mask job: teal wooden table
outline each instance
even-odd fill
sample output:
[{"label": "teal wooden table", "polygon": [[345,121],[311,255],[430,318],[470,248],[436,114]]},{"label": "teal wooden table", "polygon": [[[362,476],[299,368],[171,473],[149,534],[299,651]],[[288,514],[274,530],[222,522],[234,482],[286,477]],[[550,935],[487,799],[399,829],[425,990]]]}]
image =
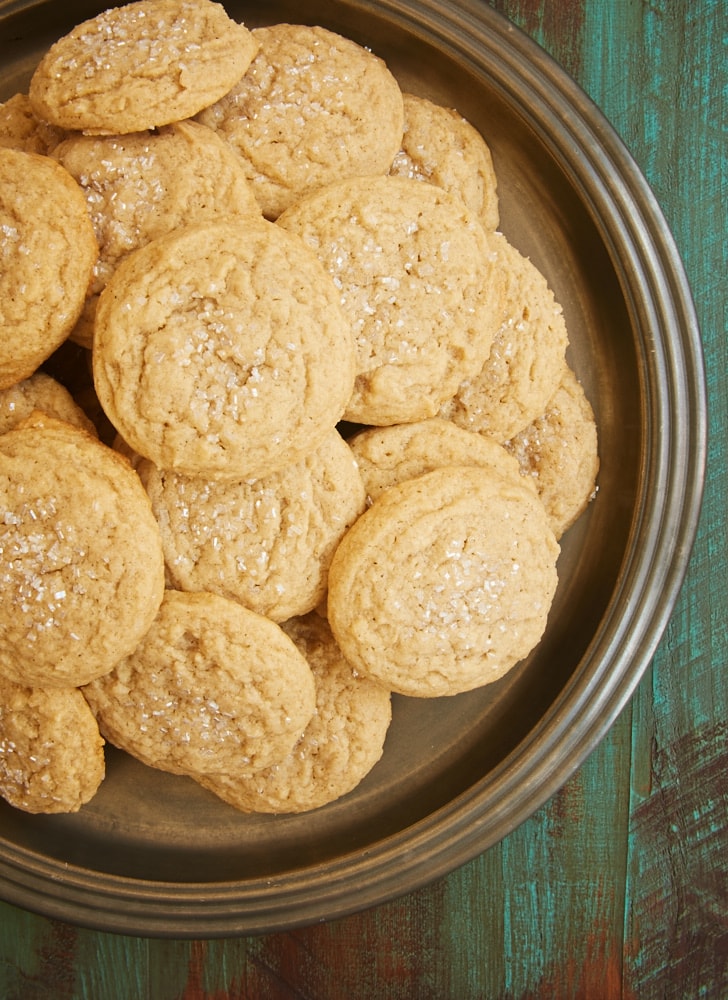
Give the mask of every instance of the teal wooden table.
[{"label": "teal wooden table", "polygon": [[693,291],[704,341],[710,409],[709,473],[701,521],[690,567],[675,611],[652,665],[610,732],[566,785],[539,811],[496,846],[437,883],[370,911],[326,924],[268,936],[207,941],[154,940],[91,932],[0,904],[0,996],[5,1000],[219,1000],[296,997],[308,1000],[441,1000],[553,998],[718,1000],[728,997],[728,796],[727,590],[728,400],[726,341],[726,4],[718,0],[499,0],[494,5],[550,52],[600,106],[625,141],[654,190],[679,247]]}]

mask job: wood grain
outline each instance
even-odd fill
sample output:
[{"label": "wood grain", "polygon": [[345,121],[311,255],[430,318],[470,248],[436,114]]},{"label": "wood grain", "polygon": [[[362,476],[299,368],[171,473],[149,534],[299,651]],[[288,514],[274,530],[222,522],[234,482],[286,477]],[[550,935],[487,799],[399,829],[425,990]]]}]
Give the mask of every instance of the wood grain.
[{"label": "wood grain", "polygon": [[[612,45],[585,57],[582,83],[621,131],[656,194],[679,247],[693,291],[704,341],[712,424],[707,486],[701,526],[684,590],[650,672],[633,700],[633,747],[624,946],[624,984],[641,998],[723,997],[728,989],[728,882],[725,827],[728,814],[726,698],[715,666],[726,661],[726,598],[725,568],[725,465],[726,415],[725,298],[717,294],[716,274],[725,272],[725,230],[706,221],[725,217],[725,53],[720,51],[720,37],[725,31],[725,9],[718,3],[691,4],[654,3],[647,5],[620,4],[628,50],[611,29]],[[625,58],[638,69],[635,95],[614,84]],[[592,4],[591,38],[611,31],[599,4]]]},{"label": "wood grain", "polygon": [[520,1000],[549,998],[720,1000],[728,995],[728,748],[726,538],[728,403],[725,295],[726,150],[725,5],[721,2],[678,0],[498,0],[493,5],[543,45],[582,85],[616,127],[650,182],[674,234],[692,286],[703,335],[711,413],[709,468],[701,525],[683,591],[652,666],[609,734],[560,792],[501,843],[439,882],[385,905],[351,917],[283,934],[215,941],[148,940],[79,930],[0,903],[0,995],[6,1000],[222,1000],[269,998],[319,1000]]}]

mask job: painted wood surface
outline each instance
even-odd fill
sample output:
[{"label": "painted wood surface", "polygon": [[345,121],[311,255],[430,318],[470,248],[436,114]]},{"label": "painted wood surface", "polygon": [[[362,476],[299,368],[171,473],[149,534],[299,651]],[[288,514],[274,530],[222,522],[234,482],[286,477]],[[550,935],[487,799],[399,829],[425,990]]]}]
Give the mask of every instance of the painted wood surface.
[{"label": "painted wood surface", "polygon": [[726,545],[728,402],[726,342],[726,5],[720,0],[497,0],[494,5],[546,48],[572,74],[612,121],[650,181],[677,241],[692,286],[703,335],[711,410],[709,474],[700,530],[684,588],[654,662],[610,733],[559,793],[501,843],[446,878],[401,899],[353,917],[284,934],[215,941],[151,940],[90,932],[0,904],[0,996],[6,1000],[237,1000],[241,998],[306,998],[310,1000],[441,1000],[555,998],[717,1000],[728,997],[728,744]]}]

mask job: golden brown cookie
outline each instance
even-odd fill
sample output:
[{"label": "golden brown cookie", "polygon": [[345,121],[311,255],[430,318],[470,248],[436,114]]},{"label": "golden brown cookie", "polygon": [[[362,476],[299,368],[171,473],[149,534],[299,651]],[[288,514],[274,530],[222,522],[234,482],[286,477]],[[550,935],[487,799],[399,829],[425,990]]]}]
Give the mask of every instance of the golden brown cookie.
[{"label": "golden brown cookie", "polygon": [[276,473],[253,480],[218,482],[161,471],[145,460],[137,468],[149,495],[162,535],[168,579],[175,589],[186,591],[209,591],[228,597],[278,622],[311,611],[325,596],[329,564],[340,539],[365,508],[364,487],[350,449],[335,429],[331,431],[322,444],[307,457]]},{"label": "golden brown cookie", "polygon": [[310,721],[315,707],[314,679],[308,663],[279,626],[227,599],[207,593],[185,594],[167,590],[157,618],[137,648],[109,673],[83,689],[107,740],[149,765],[173,773],[195,776],[239,766],[242,760],[250,770],[265,767],[289,753]]},{"label": "golden brown cookie", "polygon": [[334,280],[355,336],[358,357],[355,389],[344,416],[350,421],[373,425],[408,422],[434,416],[441,404],[452,396],[461,382],[480,371],[500,321],[503,279],[494,262],[491,238],[458,197],[432,185],[405,178],[389,176],[342,181],[306,198],[281,216],[277,224],[300,236],[313,249]]},{"label": "golden brown cookie", "polygon": [[299,813],[319,808],[352,791],[371,770],[380,758],[391,719],[391,695],[384,687],[356,673],[343,657],[325,620],[314,614],[287,622],[284,629],[307,659],[312,669],[316,687],[316,712],[291,753],[270,767],[253,774],[240,767],[227,773],[205,775],[199,782],[235,808],[247,812],[278,813]]},{"label": "golden brown cookie", "polygon": [[93,229],[82,193],[71,175],[56,162],[42,155],[0,147],[0,388],[5,388],[30,376],[66,338],[81,312],[98,252]]},{"label": "golden brown cookie", "polygon": [[507,280],[504,311],[488,356],[480,372],[463,381],[451,401],[441,407],[440,414],[465,428],[489,435],[502,442],[516,434],[542,413],[559,383],[565,362],[568,335],[562,309],[541,272],[500,234],[494,241],[501,269]]},{"label": "golden brown cookie", "polygon": [[97,437],[96,428],[84,411],[75,401],[68,390],[60,383],[49,375],[42,372],[37,372],[26,380],[0,391],[0,434],[7,432],[30,416],[35,411],[40,411],[47,415],[74,425]]},{"label": "golden brown cookie", "polygon": [[296,237],[267,221],[243,220],[189,227],[147,244],[123,260],[100,296],[96,318],[93,363],[95,385],[105,412],[129,446],[161,468],[194,476],[234,479],[263,476],[300,459],[316,447],[337,423],[350,396],[354,375],[354,349],[350,328],[340,306],[338,292],[313,253]]},{"label": "golden brown cookie", "polygon": [[81,318],[71,334],[71,338],[87,347],[92,345],[94,316],[98,296],[118,264],[127,254],[152,240],[184,225],[215,219],[228,219],[235,216],[260,216],[260,211],[244,172],[240,158],[211,130],[194,122],[179,122],[153,131],[120,136],[92,136],[77,134],[57,145],[53,155],[77,181],[83,190],[99,247],[99,255],[87,301]]},{"label": "golden brown cookie", "polygon": [[358,432],[348,440],[370,501],[374,500],[388,487],[444,466],[474,465],[492,469],[504,475],[521,479],[519,463],[501,444],[490,438],[461,428],[449,421],[438,418],[380,428],[371,428]]},{"label": "golden brown cookie", "polygon": [[145,492],[136,474],[120,456],[85,432],[69,424],[36,413],[0,439],[0,673],[19,684],[46,687],[76,687],[108,671],[135,647],[153,620],[163,595],[164,573],[161,539]]},{"label": "golden brown cookie", "polygon": [[80,691],[72,688],[63,690],[21,686],[0,675],[0,795],[12,806],[30,813],[75,813],[94,796],[105,775],[104,743],[93,715]]},{"label": "golden brown cookie", "polygon": [[564,371],[560,386],[549,402],[543,415],[505,444],[506,449],[518,460],[522,473],[534,482],[551,522],[556,537],[560,538],[584,511],[596,494],[596,483],[599,467],[597,428],[592,408],[574,372],[568,366]]},{"label": "golden brown cookie", "polygon": [[354,42],[324,28],[304,25],[281,24],[253,29],[252,33],[260,48],[247,73],[223,99],[201,113],[199,120],[214,128],[228,140],[246,162],[249,175],[265,215],[273,219],[303,195],[345,177],[387,173],[401,142],[403,123],[403,101],[399,85],[382,60]]},{"label": "golden brown cookie", "polygon": [[16,93],[0,105],[0,146],[47,156],[66,135],[65,131],[38,119],[33,110],[27,94]]},{"label": "golden brown cookie", "polygon": [[394,158],[390,171],[394,175],[427,181],[459,195],[488,230],[497,230],[499,223],[499,210],[496,175],[490,150],[481,134],[454,109],[438,105],[424,98],[404,93],[404,131],[401,149]]},{"label": "golden brown cookie", "polygon": [[543,633],[557,582],[556,563],[559,551],[542,505],[531,489],[488,468],[447,466],[387,489],[350,529],[334,555],[329,576],[328,613],[331,629],[346,658],[357,670],[402,694],[426,698],[459,693],[496,681],[533,649]]},{"label": "golden brown cookie", "polygon": [[208,0],[140,0],[107,10],[81,23],[53,44],[30,78],[29,97],[36,116],[62,128],[100,134],[117,134],[141,131],[189,118],[224,95],[244,75],[257,48],[249,30],[229,17],[222,5]]}]

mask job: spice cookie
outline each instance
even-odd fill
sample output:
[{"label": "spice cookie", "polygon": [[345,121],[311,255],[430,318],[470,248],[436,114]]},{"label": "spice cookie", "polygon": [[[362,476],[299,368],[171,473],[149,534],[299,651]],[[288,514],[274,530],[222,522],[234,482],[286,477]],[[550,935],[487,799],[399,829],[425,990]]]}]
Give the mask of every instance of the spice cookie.
[{"label": "spice cookie", "polygon": [[146,494],[136,474],[120,456],[81,429],[36,412],[21,424],[0,437],[0,674],[23,685],[47,687],[77,687],[106,672],[135,647],[153,620],[163,596],[164,570],[161,542]]},{"label": "spice cookie", "polygon": [[67,132],[39,119],[34,113],[27,94],[17,93],[4,102],[0,104],[0,146],[47,156],[65,136]]},{"label": "spice cookie", "polygon": [[96,428],[85,412],[76,402],[68,390],[59,382],[44,372],[37,372],[26,380],[0,391],[0,434],[7,432],[29,417],[35,411],[40,411],[48,416],[72,424],[97,437]]},{"label": "spice cookie", "polygon": [[331,629],[346,658],[357,670],[401,694],[422,697],[453,695],[497,680],[531,651],[542,636],[557,582],[556,563],[559,551],[541,502],[527,486],[486,468],[444,467],[387,489],[349,530],[333,557],[329,578],[328,613]]},{"label": "spice cookie", "polygon": [[225,774],[206,775],[198,781],[240,811],[264,813],[299,813],[319,808],[352,791],[371,770],[380,758],[391,719],[391,697],[389,691],[377,683],[357,674],[343,657],[324,619],[313,614],[286,623],[283,628],[310,663],[316,685],[316,712],[292,752],[270,767],[251,775],[243,767]]},{"label": "spice cookie", "polygon": [[133,653],[117,664],[113,671],[82,689],[107,740],[151,766],[176,774],[198,775],[238,767],[242,760],[250,770],[265,767],[289,753],[310,721],[315,707],[314,681],[310,667],[288,636],[273,622],[219,596],[205,593],[189,594],[167,591],[155,622]]},{"label": "spice cookie", "polygon": [[138,472],[147,490],[160,527],[169,581],[176,590],[213,592],[235,600],[277,622],[311,611],[325,596],[329,564],[340,539],[365,508],[364,486],[350,449],[335,429],[312,454],[278,472],[255,480],[219,482],[161,471],[146,460],[138,464]]},{"label": "spice cookie", "polygon": [[480,133],[454,109],[438,105],[424,98],[404,93],[404,131],[401,149],[394,158],[390,171],[394,175],[427,181],[459,195],[487,230],[497,230],[499,223],[499,211],[496,176],[490,150]]},{"label": "spice cookie", "polygon": [[449,421],[439,418],[432,418],[424,421],[363,430],[348,440],[357,463],[369,502],[373,501],[388,487],[444,466],[471,465],[492,469],[521,481],[520,464],[502,445],[492,439],[461,428]]},{"label": "spice cookie", "polygon": [[505,443],[505,448],[518,460],[523,474],[533,480],[558,539],[579,518],[595,495],[597,475],[599,468],[597,429],[593,411],[581,385],[572,370],[567,367],[564,371],[561,384],[547,406],[544,414],[513,438]]},{"label": "spice cookie", "polygon": [[94,716],[80,691],[73,688],[63,690],[25,687],[0,676],[0,795],[12,806],[30,813],[75,813],[94,796],[105,775],[104,743]]},{"label": "spice cookie", "polygon": [[303,195],[345,177],[387,173],[401,142],[403,126],[403,100],[399,85],[382,60],[354,42],[322,27],[284,24],[255,28],[252,33],[260,48],[247,73],[224,98],[201,113],[198,120],[214,128],[228,140],[246,162],[249,175],[265,215],[273,219]]},{"label": "spice cookie", "polygon": [[53,44],[36,69],[30,81],[29,98],[36,116],[64,129],[100,134],[117,134],[141,131],[189,118],[224,95],[244,75],[257,48],[249,29],[231,19],[221,4],[203,0],[140,0],[107,10],[80,24]]},{"label": "spice cookie", "polygon": [[493,437],[502,442],[516,434],[542,413],[558,385],[564,367],[568,336],[562,310],[543,276],[528,258],[524,257],[501,235],[495,241],[502,271],[507,280],[503,318],[494,338],[488,357],[480,372],[462,382],[453,399],[440,408],[440,414],[461,426]]},{"label": "spice cookie", "polygon": [[496,265],[490,237],[458,197],[432,185],[406,178],[388,176],[343,181],[310,196],[283,214],[277,224],[298,235],[315,251],[340,291],[342,304],[354,333],[358,356],[356,384],[345,414],[347,420],[370,425],[386,425],[431,417],[455,392],[460,382],[480,371],[500,320],[503,279]]},{"label": "spice cookie", "polygon": [[82,193],[73,178],[58,163],[42,155],[0,147],[0,388],[5,388],[30,376],[68,336],[82,310],[98,251],[93,229]]},{"label": "spice cookie", "polygon": [[355,354],[350,328],[339,304],[339,294],[314,254],[296,237],[267,221],[253,220],[195,225],[153,241],[123,259],[98,300],[94,338],[93,365],[95,387],[106,414],[129,446],[159,467],[194,476],[234,479],[264,476],[298,460],[317,447],[339,420],[353,387]]},{"label": "spice cookie", "polygon": [[86,346],[92,346],[94,317],[98,295],[119,263],[127,254],[152,240],[184,225],[234,216],[260,216],[260,212],[239,158],[213,131],[193,122],[179,122],[153,131],[120,136],[92,136],[77,134],[59,144],[52,154],[77,181],[83,190],[99,247],[99,253],[93,280],[82,316],[71,334],[72,339]]}]

